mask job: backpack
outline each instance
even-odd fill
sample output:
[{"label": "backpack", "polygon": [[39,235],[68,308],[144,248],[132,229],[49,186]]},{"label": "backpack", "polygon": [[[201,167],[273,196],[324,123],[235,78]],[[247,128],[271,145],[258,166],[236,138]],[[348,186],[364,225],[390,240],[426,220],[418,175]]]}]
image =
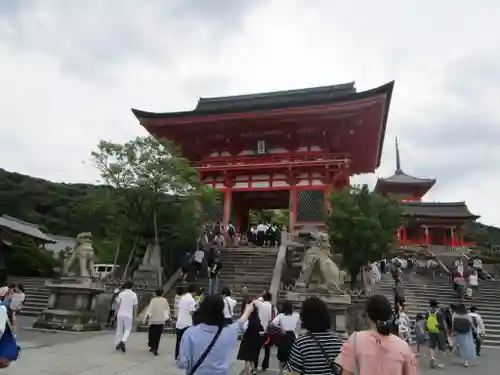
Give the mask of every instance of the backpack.
[{"label": "backpack", "polygon": [[430,333],[438,333],[440,332],[440,328],[439,319],[436,312],[434,312],[429,314],[426,320],[426,330]]},{"label": "backpack", "polygon": [[457,316],[454,320],[453,325],[454,331],[459,334],[466,334],[470,332],[471,328],[471,322],[469,319],[465,318],[458,318]]},{"label": "backpack", "polygon": [[392,334],[398,335],[399,331],[399,314],[394,313],[392,316],[391,321],[390,330]]},{"label": "backpack", "polygon": [[228,234],[232,236],[233,235],[235,234],[235,230],[234,226],[230,225],[229,224],[228,233]]},{"label": "backpack", "polygon": [[471,316],[472,320],[472,322],[475,328],[478,328],[479,325],[478,320],[476,316]]}]

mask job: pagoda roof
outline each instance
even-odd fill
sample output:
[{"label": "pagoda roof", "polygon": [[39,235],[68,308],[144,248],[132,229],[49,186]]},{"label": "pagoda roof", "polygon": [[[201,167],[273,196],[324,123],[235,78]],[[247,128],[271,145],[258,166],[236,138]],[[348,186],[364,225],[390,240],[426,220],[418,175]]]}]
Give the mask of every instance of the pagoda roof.
[{"label": "pagoda roof", "polygon": [[384,186],[392,185],[393,188],[398,185],[402,188],[400,193],[403,193],[405,187],[419,187],[423,194],[424,194],[431,189],[436,182],[435,178],[421,178],[412,176],[404,173],[401,167],[401,162],[398,141],[396,137],[395,141],[396,153],[396,169],[393,175],[386,178],[378,178],[375,190],[380,191],[384,190]]},{"label": "pagoda roof", "polygon": [[480,217],[470,212],[465,202],[428,202],[404,201],[400,202],[403,212],[403,216],[408,217],[440,218],[469,219],[476,219]]},{"label": "pagoda roof", "polygon": [[47,243],[55,243],[56,241],[50,236],[40,230],[38,225],[32,223],[26,222],[16,218],[5,215],[0,216],[0,228],[6,228],[14,232],[36,239],[40,240]]},{"label": "pagoda roof", "polygon": [[405,174],[402,170],[396,170],[392,176],[385,178],[379,178],[379,181],[384,183],[395,184],[419,185],[429,185],[430,188],[435,184],[436,180],[432,178],[420,178]]}]

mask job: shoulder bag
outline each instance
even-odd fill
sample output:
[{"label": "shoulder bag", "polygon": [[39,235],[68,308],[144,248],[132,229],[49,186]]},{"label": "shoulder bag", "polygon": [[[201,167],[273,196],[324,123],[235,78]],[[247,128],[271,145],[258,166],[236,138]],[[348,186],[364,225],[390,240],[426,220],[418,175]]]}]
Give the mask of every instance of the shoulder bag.
[{"label": "shoulder bag", "polygon": [[[323,347],[319,341],[313,334],[309,333],[309,336],[313,339],[325,358],[326,361],[330,367],[333,375],[340,375],[341,373],[341,369],[339,365],[335,363],[335,359],[330,358],[330,357]],[[356,371],[354,375],[357,375],[357,371]]]},{"label": "shoulder bag", "polygon": [[194,375],[195,373],[204,361],[212,349],[219,337],[222,332],[223,328],[224,327],[219,327],[217,332],[208,346],[203,353],[189,372],[188,375]]}]

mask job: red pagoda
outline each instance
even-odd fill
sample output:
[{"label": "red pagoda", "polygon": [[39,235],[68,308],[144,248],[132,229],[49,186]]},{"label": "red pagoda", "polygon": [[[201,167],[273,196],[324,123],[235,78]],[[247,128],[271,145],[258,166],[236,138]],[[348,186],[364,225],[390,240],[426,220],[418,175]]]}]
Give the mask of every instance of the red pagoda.
[{"label": "red pagoda", "polygon": [[333,188],[341,188],[349,184],[350,176],[363,173],[373,173],[380,163],[386,125],[394,81],[372,90],[357,92],[353,83],[305,89],[226,97],[200,98],[195,110],[170,113],[153,113],[132,109],[134,114],[149,133],[156,137],[172,140],[180,146],[183,154],[195,167],[204,183],[221,191],[224,195],[223,203],[217,207],[203,207],[210,221],[234,222],[238,231],[247,229],[250,209],[275,209],[288,208],[290,212],[290,230],[308,224],[319,224],[324,222],[324,209],[328,204],[326,197]]},{"label": "red pagoda", "polygon": [[396,169],[394,174],[387,178],[379,178],[375,188],[376,192],[393,196],[400,201],[403,211],[403,224],[398,230],[399,244],[404,247],[417,245],[422,246],[442,245],[449,246],[471,246],[474,244],[464,242],[462,230],[463,225],[470,221],[475,220],[479,217],[470,212],[465,202],[423,202],[422,199],[437,181],[435,179],[419,178],[408,175],[402,172],[398,142],[396,138]]}]

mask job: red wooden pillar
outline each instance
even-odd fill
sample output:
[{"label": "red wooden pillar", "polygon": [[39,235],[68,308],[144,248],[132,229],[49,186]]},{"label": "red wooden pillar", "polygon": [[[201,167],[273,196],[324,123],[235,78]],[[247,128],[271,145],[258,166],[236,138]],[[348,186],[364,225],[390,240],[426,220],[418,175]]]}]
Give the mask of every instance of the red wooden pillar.
[{"label": "red wooden pillar", "polygon": [[330,195],[332,191],[332,185],[330,184],[326,184],[324,190],[324,202],[326,214],[328,215],[330,211],[331,207],[330,199]]},{"label": "red wooden pillar", "polygon": [[289,233],[294,233],[295,231],[296,222],[297,214],[297,189],[295,185],[294,185],[290,187],[289,208],[290,206],[289,217],[289,230],[288,228]]},{"label": "red wooden pillar", "polygon": [[451,237],[451,245],[452,247],[456,246],[456,242],[455,233],[454,227],[450,227]]},{"label": "red wooden pillar", "polygon": [[398,233],[397,233],[399,241],[402,242],[403,242],[407,241],[407,237],[406,228],[403,226],[402,226],[398,228]]},{"label": "red wooden pillar", "polygon": [[226,189],[224,193],[224,203],[223,218],[224,232],[225,236],[226,244],[228,243],[227,232],[227,227],[229,223],[231,215],[232,193],[232,189]]}]

